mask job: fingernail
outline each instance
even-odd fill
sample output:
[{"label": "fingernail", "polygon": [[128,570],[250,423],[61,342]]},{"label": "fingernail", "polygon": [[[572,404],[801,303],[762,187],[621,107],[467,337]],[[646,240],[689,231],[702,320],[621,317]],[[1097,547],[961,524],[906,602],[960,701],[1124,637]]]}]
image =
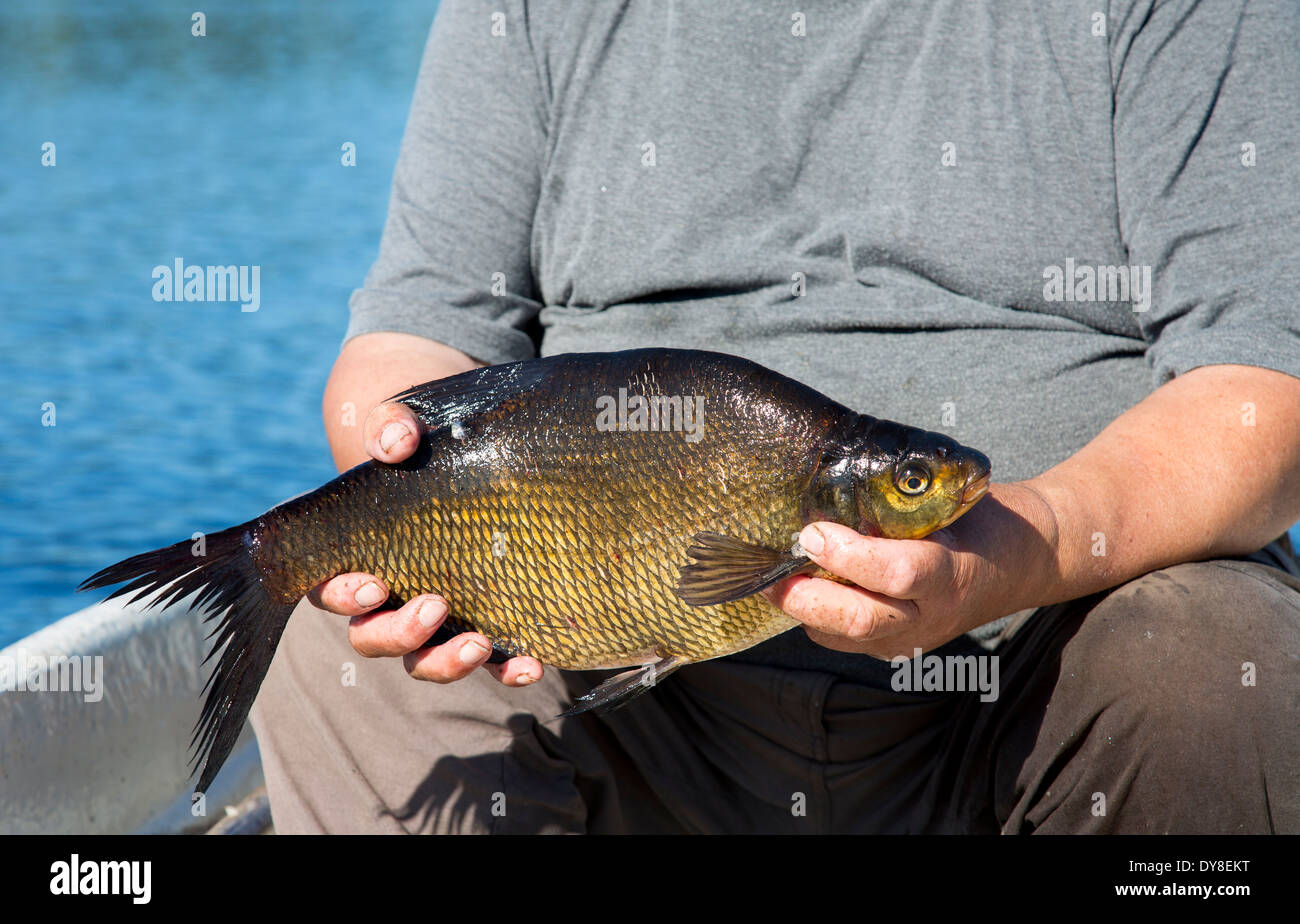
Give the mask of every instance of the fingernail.
[{"label": "fingernail", "polygon": [[422,603],[417,610],[417,617],[421,625],[427,628],[434,626],[446,611],[444,603],[440,600],[430,600]]},{"label": "fingernail", "polygon": [[531,684],[538,679],[533,673],[527,671],[518,675],[515,679],[516,685],[526,685]]},{"label": "fingernail", "polygon": [[465,664],[476,664],[489,654],[489,649],[477,641],[469,641],[461,647],[459,654],[460,660]]},{"label": "fingernail", "polygon": [[380,447],[384,452],[388,452],[397,443],[410,433],[410,429],[405,424],[394,422],[386,426],[381,433],[380,442]]},{"label": "fingernail", "polygon": [[811,525],[804,528],[800,535],[800,543],[807,552],[813,555],[821,554],[825,547],[825,537],[819,528],[814,525]]},{"label": "fingernail", "polygon": [[354,600],[360,606],[368,608],[378,604],[386,597],[383,590],[375,581],[369,581],[361,586],[354,594]]}]

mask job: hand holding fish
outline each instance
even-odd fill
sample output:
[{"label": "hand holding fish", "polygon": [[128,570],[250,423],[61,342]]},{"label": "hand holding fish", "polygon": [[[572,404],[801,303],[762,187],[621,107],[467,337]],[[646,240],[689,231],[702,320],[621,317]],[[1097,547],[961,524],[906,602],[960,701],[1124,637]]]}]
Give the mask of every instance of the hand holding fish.
[{"label": "hand holding fish", "polygon": [[[887,658],[931,649],[972,628],[1021,609],[1085,597],[1175,563],[1247,555],[1280,534],[1295,520],[1300,489],[1300,445],[1293,422],[1300,419],[1300,387],[1292,377],[1268,369],[1229,365],[1198,368],[1169,381],[1109,425],[1083,449],[1029,481],[993,485],[985,499],[958,520],[918,541],[867,538],[837,524],[816,524],[829,541],[813,559],[825,569],[859,585],[857,589],[807,577],[792,577],[766,590],[767,597],[805,625],[814,640],[829,647]],[[1276,427],[1243,426],[1242,408],[1270,407]],[[1269,465],[1267,475],[1243,467],[1243,460]],[[810,528],[804,528],[800,544],[811,546]]]},{"label": "hand holding fish", "polygon": [[[359,654],[366,658],[400,657],[412,678],[446,684],[465,678],[481,665],[507,686],[525,686],[541,678],[544,667],[531,657],[515,657],[501,664],[486,664],[492,650],[492,642],[480,633],[464,633],[445,643],[424,648],[448,617],[449,604],[437,593],[415,596],[397,609],[377,609],[388,597],[390,592],[381,579],[373,575],[353,572],[335,576],[309,591],[308,598],[315,606],[349,618],[348,641]],[[363,426],[365,448],[373,458],[393,465],[410,457],[418,447],[424,426],[407,406],[387,401],[371,410]]]},{"label": "hand holding fish", "polygon": [[828,648],[889,659],[900,655],[911,659],[917,648],[928,652],[985,623],[1036,604],[1054,571],[1055,514],[1039,493],[1021,484],[993,484],[984,502],[947,527],[921,539],[893,539],[864,536],[846,526],[829,522],[809,524],[800,534],[800,545],[819,566],[853,583],[849,585],[798,574],[764,591],[770,600],[802,624],[812,640]]}]

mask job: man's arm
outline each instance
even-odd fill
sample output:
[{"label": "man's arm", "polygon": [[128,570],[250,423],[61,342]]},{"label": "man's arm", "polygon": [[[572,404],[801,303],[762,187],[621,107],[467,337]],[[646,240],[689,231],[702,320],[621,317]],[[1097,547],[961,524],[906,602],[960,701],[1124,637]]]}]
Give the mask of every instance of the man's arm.
[{"label": "man's arm", "polygon": [[[1062,526],[1046,595],[1054,602],[1101,590],[1173,563],[1248,554],[1277,538],[1300,518],[1300,379],[1268,369],[1235,365],[1201,367],[1169,382],[1120,417],[1075,455],[1027,484],[1044,495]],[[1105,537],[1105,555],[1092,555],[1097,533]]]},{"label": "man's arm", "polygon": [[[322,414],[329,443],[338,469],[343,471],[371,458],[393,463],[409,456],[418,444],[418,423],[408,409],[398,405],[379,406],[389,398],[412,386],[482,366],[461,351],[423,337],[398,332],[376,332],[357,336],[346,342],[334,364],[322,398]],[[369,419],[372,408],[378,416]]]},{"label": "man's arm", "polygon": [[988,496],[952,526],[920,541],[867,538],[836,524],[814,524],[804,529],[800,541],[811,554],[825,538],[813,560],[858,585],[853,587],[807,577],[791,578],[768,591],[771,598],[806,626],[813,639],[829,647],[887,658],[932,649],[989,621],[1026,608],[1074,599],[1175,563],[1250,553],[1276,538],[1300,518],[1300,379],[1260,367],[1226,365],[1201,367],[1167,383],[1117,419],[1073,457],[1030,481],[995,485]]},{"label": "man's arm", "polygon": [[[344,345],[327,382],[322,407],[326,430],[337,466],[343,471],[372,457],[389,463],[403,460],[416,450],[422,428],[414,414],[403,405],[379,403],[413,385],[455,374],[483,365],[456,349],[421,337],[395,332],[375,332],[354,337]],[[364,657],[403,657],[406,669],[414,678],[443,683],[459,680],[483,665],[508,686],[523,686],[542,677],[543,666],[533,658],[517,657],[499,665],[484,665],[491,652],[491,641],[479,633],[465,633],[437,647],[421,648],[448,616],[448,602],[436,593],[417,596],[396,610],[376,610],[388,596],[388,589],[378,577],[357,572],[335,576],[308,594],[313,604],[349,618],[349,642]]]}]

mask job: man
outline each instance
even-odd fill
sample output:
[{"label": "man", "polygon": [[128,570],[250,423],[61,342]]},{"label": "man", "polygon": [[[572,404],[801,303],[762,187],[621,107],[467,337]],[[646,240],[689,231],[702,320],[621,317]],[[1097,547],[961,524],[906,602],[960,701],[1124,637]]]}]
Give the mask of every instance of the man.
[{"label": "man", "polygon": [[[809,525],[800,539],[816,561],[854,585],[797,577],[768,594],[806,627],[731,657],[687,668],[626,708],[603,717],[556,718],[598,676],[558,672],[525,657],[488,665],[489,640],[472,633],[423,649],[449,608],[435,593],[384,611],[385,586],[370,575],[339,575],[294,614],[254,712],[277,826],[284,831],[1300,831],[1300,740],[1292,709],[1300,681],[1300,586],[1290,554],[1271,542],[1300,516],[1300,315],[1297,292],[1300,29],[1294,4],[1113,1],[1108,4],[828,3],[795,11],[743,4],[446,2],[438,12],[413,102],[379,259],[352,303],[352,324],[323,399],[326,424],[339,467],[409,456],[420,436],[416,419],[382,400],[412,384],[495,362],[559,352],[653,345],[727,350],[767,364],[862,412],[944,432],[990,456],[997,485],[965,518],[920,542],[871,539],[832,524]],[[997,695],[909,685],[915,652],[983,659]],[[347,426],[346,408],[374,409],[361,427]]]}]

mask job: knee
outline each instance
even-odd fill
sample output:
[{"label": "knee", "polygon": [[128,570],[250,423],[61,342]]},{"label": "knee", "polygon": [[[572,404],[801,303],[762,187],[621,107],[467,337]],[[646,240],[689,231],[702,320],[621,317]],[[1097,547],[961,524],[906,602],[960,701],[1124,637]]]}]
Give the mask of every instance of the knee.
[{"label": "knee", "polygon": [[1226,561],[1182,564],[1145,575],[1113,591],[1086,616],[1070,645],[1077,670],[1087,670],[1091,682],[1141,709],[1142,714],[1168,731],[1180,727],[1229,734],[1233,728],[1289,709],[1290,692],[1300,687],[1300,592],[1263,565]]}]

